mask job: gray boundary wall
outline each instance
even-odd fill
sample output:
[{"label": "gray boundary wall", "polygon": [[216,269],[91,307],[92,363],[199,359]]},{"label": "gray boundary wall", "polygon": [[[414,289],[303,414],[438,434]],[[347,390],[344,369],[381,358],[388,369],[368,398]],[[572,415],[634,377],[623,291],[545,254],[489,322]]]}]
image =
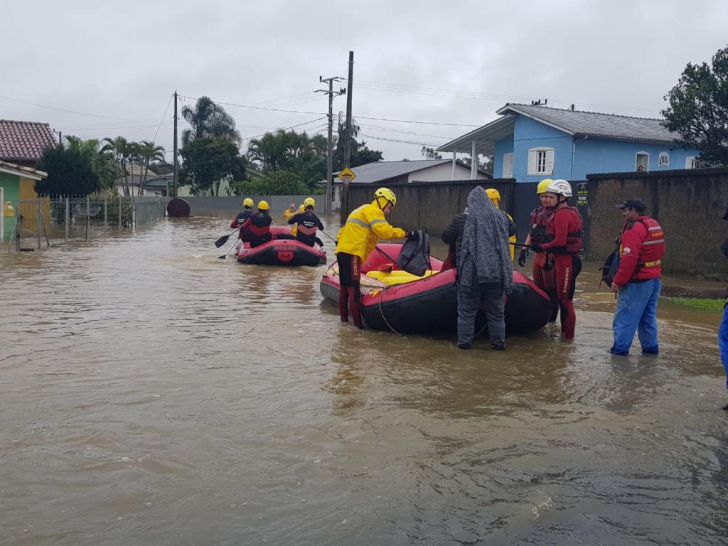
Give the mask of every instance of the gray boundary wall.
[{"label": "gray boundary wall", "polygon": [[647,214],[659,221],[665,232],[666,254],[663,260],[663,271],[670,273],[678,273],[728,279],[728,261],[722,254],[720,248],[728,227],[728,222],[723,220],[724,206],[728,197],[728,168],[711,169],[662,171],[658,173],[618,173],[589,175],[587,216],[588,220],[587,247],[587,258],[601,261],[615,248],[615,239],[624,223],[615,205],[633,197],[641,198],[647,206]]},{"label": "gray boundary wall", "polygon": [[[230,196],[193,196],[182,198],[190,204],[192,216],[230,216],[234,217],[242,208],[242,204],[244,197]],[[278,195],[274,196],[250,196],[253,200],[256,206],[260,200],[266,200],[269,204],[271,208],[271,215],[275,216],[281,214],[292,203],[298,207],[308,195],[293,195],[283,196]],[[311,196],[316,200],[318,206],[320,201],[321,209],[323,207],[325,196]]]},{"label": "gray boundary wall", "polygon": [[[394,226],[406,229],[426,229],[431,235],[439,235],[450,222],[454,215],[464,210],[468,195],[472,189],[479,185],[485,188],[497,188],[501,195],[501,207],[511,214],[513,210],[513,179],[493,179],[491,180],[475,180],[432,182],[398,183],[386,185],[397,195],[397,205],[391,214],[389,220]],[[359,184],[354,183],[350,185],[349,209],[347,215],[354,209],[373,200],[373,193],[379,187],[372,184]]]}]

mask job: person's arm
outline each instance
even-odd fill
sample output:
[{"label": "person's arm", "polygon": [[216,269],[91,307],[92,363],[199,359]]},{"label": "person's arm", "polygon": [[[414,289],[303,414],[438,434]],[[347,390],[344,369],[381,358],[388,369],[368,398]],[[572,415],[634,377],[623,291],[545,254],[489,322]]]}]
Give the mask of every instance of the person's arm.
[{"label": "person's arm", "polygon": [[372,214],[367,217],[368,223],[373,232],[380,238],[385,239],[397,239],[406,237],[406,233],[403,229],[394,227],[388,223],[381,211],[379,211],[379,214]]},{"label": "person's arm", "polygon": [[240,227],[238,223],[238,218],[234,219],[230,225],[230,228],[233,229]]},{"label": "person's arm", "polygon": [[250,226],[251,222],[250,216],[242,225],[240,228],[240,236],[241,238]]},{"label": "person's arm", "polygon": [[444,229],[441,237],[443,242],[448,245],[456,243],[458,235],[462,228],[462,224],[460,215],[455,215],[448,226]]},{"label": "person's arm", "polygon": [[509,237],[515,235],[516,235],[516,231],[517,231],[515,222],[513,220],[510,216],[507,216],[508,220],[508,233]]},{"label": "person's arm", "polygon": [[288,224],[292,224],[297,223],[298,219],[298,214],[291,216],[288,220]]},{"label": "person's arm", "polygon": [[643,244],[647,236],[647,230],[641,222],[634,222],[623,231],[621,239],[621,251],[619,267],[615,276],[612,285],[616,284],[618,288],[627,284],[632,277],[636,269]]}]

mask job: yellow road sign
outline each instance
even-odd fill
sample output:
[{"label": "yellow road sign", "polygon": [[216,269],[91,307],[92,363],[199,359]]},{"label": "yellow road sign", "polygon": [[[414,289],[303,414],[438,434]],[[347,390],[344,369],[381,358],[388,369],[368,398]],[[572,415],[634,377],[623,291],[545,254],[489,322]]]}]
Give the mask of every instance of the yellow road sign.
[{"label": "yellow road sign", "polygon": [[356,176],[353,171],[352,172],[349,168],[345,168],[338,174],[338,178],[343,181],[346,181],[347,177],[349,182],[353,181],[356,177]]}]

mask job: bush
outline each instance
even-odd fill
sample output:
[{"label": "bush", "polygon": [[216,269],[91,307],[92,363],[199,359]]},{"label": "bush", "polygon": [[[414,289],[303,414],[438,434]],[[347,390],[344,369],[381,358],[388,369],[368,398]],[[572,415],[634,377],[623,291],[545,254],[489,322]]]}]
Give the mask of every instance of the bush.
[{"label": "bush", "polygon": [[53,147],[47,147],[43,152],[41,158],[36,165],[37,169],[48,173],[48,178],[35,183],[35,190],[40,195],[70,195],[85,196],[98,190],[100,186],[100,181],[88,156],[83,154],[79,149],[65,148],[61,143]]},{"label": "bush", "polygon": [[285,171],[272,172],[261,177],[250,180],[240,181],[233,183],[233,190],[236,195],[302,195],[310,193],[308,187],[297,174]]}]

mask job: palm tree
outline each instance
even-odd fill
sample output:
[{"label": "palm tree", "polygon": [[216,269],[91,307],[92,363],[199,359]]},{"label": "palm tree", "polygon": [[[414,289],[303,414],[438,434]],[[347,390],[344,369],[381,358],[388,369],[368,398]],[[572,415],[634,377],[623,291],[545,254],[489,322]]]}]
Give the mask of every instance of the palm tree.
[{"label": "palm tree", "polygon": [[101,187],[107,189],[113,186],[113,182],[117,175],[116,170],[114,165],[115,161],[113,154],[104,147],[98,139],[83,140],[75,136],[68,136],[65,140],[68,148],[78,150],[83,155],[89,158],[93,171],[98,175]]},{"label": "palm tree", "polygon": [[103,138],[104,146],[99,150],[103,153],[111,153],[116,161],[119,172],[124,176],[123,190],[125,195],[129,194],[128,182],[127,161],[129,160],[132,150],[130,147],[130,143],[123,137],[120,136],[115,138]]},{"label": "palm tree", "polygon": [[239,144],[241,139],[239,132],[235,129],[235,121],[222,107],[216,104],[208,96],[203,96],[198,99],[193,109],[185,105],[182,110],[182,117],[190,124],[191,128],[183,130],[182,137],[183,147],[197,138],[228,138]]},{"label": "palm tree", "polygon": [[165,157],[165,149],[161,146],[156,146],[153,141],[142,141],[139,145],[139,153],[143,161],[143,178],[140,184],[139,195],[144,195],[144,189],[148,174],[149,166],[152,161],[164,161]]}]

